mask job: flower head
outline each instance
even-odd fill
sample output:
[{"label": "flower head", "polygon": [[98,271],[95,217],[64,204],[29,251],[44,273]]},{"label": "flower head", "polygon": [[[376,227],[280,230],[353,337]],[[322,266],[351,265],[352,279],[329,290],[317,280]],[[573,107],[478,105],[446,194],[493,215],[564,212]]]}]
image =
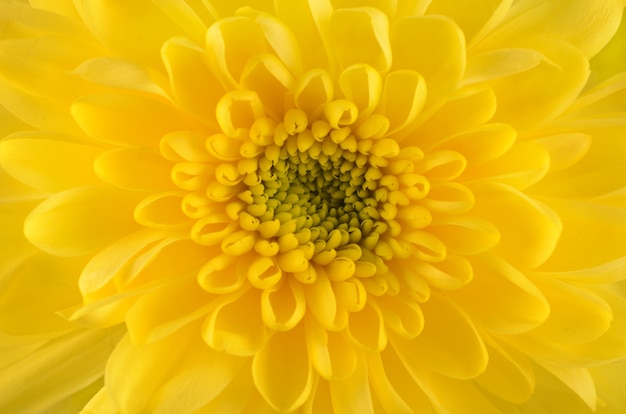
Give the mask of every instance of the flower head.
[{"label": "flower head", "polygon": [[[626,85],[623,74],[590,76],[590,62],[617,32],[624,7],[623,0],[409,1],[239,1],[1,1],[0,9],[0,97],[4,138],[0,143],[3,244],[0,338],[7,350],[0,406],[13,412],[60,410],[86,402],[85,413],[346,412],[492,413],[620,411],[626,400],[609,378],[626,355],[626,302],[620,282],[626,277],[626,180],[623,138],[626,116],[620,99]],[[607,52],[601,53],[591,67],[605,68]]]}]

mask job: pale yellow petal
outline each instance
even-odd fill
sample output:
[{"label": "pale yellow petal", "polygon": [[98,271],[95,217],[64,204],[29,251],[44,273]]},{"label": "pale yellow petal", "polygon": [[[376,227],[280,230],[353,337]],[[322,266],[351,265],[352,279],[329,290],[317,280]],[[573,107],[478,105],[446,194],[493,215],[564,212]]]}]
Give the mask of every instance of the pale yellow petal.
[{"label": "pale yellow petal", "polygon": [[254,383],[267,402],[277,411],[290,412],[302,405],[308,398],[312,390],[315,373],[307,355],[304,332],[302,324],[288,332],[277,332],[268,340],[263,348],[254,356],[252,368]]},{"label": "pale yellow petal", "polygon": [[[451,301],[440,294],[433,293],[428,302],[420,305],[424,313],[425,323],[424,329],[418,337],[410,341],[398,340],[392,340],[391,344],[402,360],[406,364],[409,371],[420,372],[424,369],[429,369],[451,378],[467,379],[472,378],[483,372],[487,365],[488,357],[485,346],[476,329],[466,314]],[[429,355],[428,359],[422,356]]]},{"label": "pale yellow petal", "polygon": [[84,96],[72,104],[72,115],[76,121],[87,134],[99,140],[126,145],[136,145],[157,146],[162,136],[169,132],[189,129],[190,125],[184,122],[174,109],[153,99],[137,95],[107,94]]},{"label": "pale yellow petal", "polygon": [[92,165],[96,157],[102,152],[102,148],[73,142],[66,137],[56,135],[52,133],[33,132],[14,134],[0,143],[0,163],[10,175],[21,182],[44,192],[57,192],[75,187],[100,184],[100,180],[95,176]]},{"label": "pale yellow petal", "polygon": [[463,33],[453,20],[443,16],[429,16],[425,17],[403,18],[395,22],[391,31],[391,46],[394,58],[393,67],[397,69],[409,69],[414,70],[423,75],[427,86],[429,103],[439,102],[444,98],[457,86],[465,70],[466,61],[465,44]]},{"label": "pale yellow petal", "polygon": [[85,260],[81,258],[71,260],[58,258],[40,252],[29,254],[12,264],[6,257],[2,260],[11,264],[0,276],[2,283],[2,291],[0,295],[0,328],[2,332],[14,335],[32,335],[70,330],[74,327],[61,317],[57,312],[81,302],[80,295],[75,285]]},{"label": "pale yellow petal", "polygon": [[[129,190],[147,191],[170,190],[176,189],[170,178],[172,164],[166,161],[157,153],[144,148],[129,147],[127,148],[121,148],[109,151],[98,157],[93,164],[93,169],[98,176],[103,180],[117,187]],[[137,171],[142,171],[142,174],[137,174]]]},{"label": "pale yellow petal", "polygon": [[488,82],[493,88],[498,100],[498,108],[493,120],[509,123],[520,130],[528,130],[554,118],[571,104],[585,85],[589,72],[588,61],[581,51],[566,43],[551,39],[549,40],[538,40],[529,45],[546,57],[534,68],[525,71]]},{"label": "pale yellow petal", "polygon": [[491,255],[478,255],[470,259],[474,272],[474,277],[471,283],[463,289],[448,293],[458,305],[479,325],[488,330],[504,334],[515,334],[527,331],[537,326],[546,320],[550,313],[550,306],[540,289],[536,286],[518,270],[497,256]]},{"label": "pale yellow petal", "polygon": [[206,319],[202,331],[203,336],[208,345],[217,351],[222,351],[231,355],[246,356],[259,355],[260,350],[267,344],[268,332],[260,314],[260,293],[253,288],[242,292],[240,291],[225,297],[215,304],[215,309]]},{"label": "pale yellow petal", "polygon": [[372,402],[371,392],[368,380],[367,362],[363,352],[359,352],[355,370],[349,378],[338,380],[330,380],[329,382],[332,405],[334,412],[338,413],[349,412],[368,414],[374,414]]},{"label": "pale yellow petal", "polygon": [[146,66],[137,63],[128,59],[109,57],[99,57],[82,62],[72,73],[79,76],[88,81],[106,86],[118,88],[137,90],[165,97],[167,97],[166,89],[164,90],[165,81],[164,76]]},{"label": "pale yellow petal", "polygon": [[386,71],[391,65],[392,56],[389,41],[389,22],[386,16],[381,10],[369,7],[353,8],[335,10],[330,20],[329,42],[342,70],[354,64],[367,64],[382,72]]},{"label": "pale yellow petal", "polygon": [[476,7],[476,3],[471,0],[433,0],[428,7],[426,14],[436,14],[448,16],[454,19],[463,32],[469,45],[473,43],[500,22],[508,11],[513,1],[511,0],[489,0],[480,2],[480,7]]},{"label": "pale yellow petal", "polygon": [[546,199],[546,204],[558,214],[563,225],[563,234],[556,245],[552,255],[545,265],[545,270],[558,270],[562,271],[580,269],[599,265],[623,257],[626,234],[626,215],[623,209],[578,201],[561,199]]},{"label": "pale yellow petal", "polygon": [[623,0],[556,0],[547,2],[542,0],[521,0],[514,3],[504,22],[487,37],[479,47],[484,48],[505,44],[520,44],[533,37],[548,37],[565,40],[582,49],[588,58],[593,56],[611,39],[618,27],[621,20],[624,4]]},{"label": "pale yellow petal", "polygon": [[63,256],[78,256],[93,252],[104,247],[116,239],[135,230],[136,226],[132,214],[136,200],[125,193],[102,187],[79,187],[59,193],[49,198],[38,206],[26,219],[24,225],[24,232],[29,241],[41,249],[52,254]]},{"label": "pale yellow petal", "polygon": [[122,328],[113,328],[102,330],[78,330],[48,341],[42,346],[28,355],[3,368],[0,377],[0,385],[3,390],[0,400],[0,410],[7,412],[25,414],[42,411],[92,383],[103,375],[107,359],[122,334]]},{"label": "pale yellow petal", "polygon": [[276,9],[276,14],[291,30],[295,36],[303,52],[302,57],[304,69],[318,68],[327,69],[331,61],[326,45],[328,44],[328,27],[331,14],[333,10],[330,0],[277,0],[273,3]]},{"label": "pale yellow petal", "polygon": [[[485,183],[471,187],[476,197],[476,204],[473,212],[496,225],[501,235],[500,242],[494,251],[500,253],[508,260],[523,267],[535,267],[543,263],[549,258],[558,242],[564,238],[560,237],[563,226],[559,215],[550,207],[506,185],[494,183]],[[513,216],[517,220],[510,220]]]},{"label": "pale yellow petal", "polygon": [[161,46],[166,39],[184,33],[184,29],[174,23],[167,14],[150,0],[140,0],[130,3],[123,1],[74,1],[84,23],[104,45],[121,56],[141,62],[159,70],[163,67],[159,54]]}]

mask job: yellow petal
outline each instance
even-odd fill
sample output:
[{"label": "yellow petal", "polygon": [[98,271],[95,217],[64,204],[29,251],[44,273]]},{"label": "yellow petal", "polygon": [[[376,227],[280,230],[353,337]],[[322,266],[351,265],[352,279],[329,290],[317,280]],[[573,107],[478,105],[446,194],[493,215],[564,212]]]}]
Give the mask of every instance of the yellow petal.
[{"label": "yellow petal", "polygon": [[203,7],[194,7],[184,0],[151,0],[153,4],[160,8],[164,15],[168,17],[182,29],[198,44],[202,44],[207,27],[206,22],[213,22],[213,17],[206,13],[200,16],[196,11],[200,13],[205,10]]},{"label": "yellow petal", "polygon": [[[460,89],[446,100],[444,104],[425,121],[410,137],[411,143],[426,148],[430,148],[456,134],[462,133],[482,125],[492,118],[496,110],[496,98],[492,90],[484,85],[469,85]],[[449,122],[452,118],[456,122]]]},{"label": "yellow petal", "polygon": [[[187,324],[205,315],[209,311],[208,307],[213,297],[199,287],[194,277],[189,277],[177,283],[167,284],[149,291],[138,299],[129,310],[125,317],[126,324],[133,342],[138,344],[151,343],[174,333]],[[174,302],[177,306],[171,306]]]},{"label": "yellow petal", "polygon": [[[428,302],[420,305],[423,311],[426,323],[422,332],[418,337],[410,341],[398,340],[392,340],[392,345],[409,370],[417,372],[427,368],[451,378],[466,379],[472,378],[484,371],[487,364],[488,356],[484,343],[468,317],[453,302],[441,295],[433,293]],[[428,354],[428,358],[422,357]]]},{"label": "yellow petal", "polygon": [[297,40],[285,21],[281,20],[272,14],[262,12],[258,12],[259,8],[244,7],[238,10],[237,14],[252,18],[261,28],[268,43],[276,55],[289,70],[292,74],[297,75],[301,74],[302,70],[302,58],[300,46]]},{"label": "yellow petal", "polygon": [[[425,17],[403,18],[396,21],[391,30],[391,45],[393,53],[393,67],[397,69],[411,69],[423,75],[427,86],[429,103],[438,102],[449,94],[457,85],[465,70],[465,43],[462,31],[451,19],[443,16],[429,16]],[[416,44],[433,46],[416,48]],[[411,39],[410,43],[407,39]]]},{"label": "yellow petal", "polygon": [[[142,148],[121,148],[109,151],[96,158],[93,168],[98,176],[103,180],[118,187],[129,190],[150,191],[166,190],[175,188],[170,178],[171,163],[165,162],[160,155],[152,151]],[[137,171],[143,172],[139,175]]]},{"label": "yellow petal", "polygon": [[72,104],[72,116],[85,132],[94,138],[109,142],[125,145],[134,145],[157,146],[162,136],[169,132],[189,129],[189,126],[182,121],[175,111],[164,104],[143,96],[139,96],[116,94],[84,96]]},{"label": "yellow petal", "polygon": [[449,252],[465,255],[481,253],[490,250],[497,245],[500,240],[500,233],[495,225],[489,222],[475,217],[465,216],[463,217],[453,217],[441,219],[433,223],[429,229],[434,234],[445,244]]},{"label": "yellow petal", "polygon": [[292,329],[301,321],[304,316],[306,308],[306,302],[304,290],[301,284],[292,278],[287,278],[280,286],[263,290],[261,297],[261,312],[264,322],[269,328],[284,331]]},{"label": "yellow petal", "polygon": [[303,52],[302,57],[304,69],[318,68],[327,69],[331,58],[327,54],[328,50],[326,46],[328,44],[327,33],[329,22],[333,9],[330,0],[276,0],[274,4],[278,18],[286,24],[290,28],[294,35]]},{"label": "yellow petal", "polygon": [[345,69],[341,74],[339,78],[339,85],[342,92],[347,99],[356,104],[361,117],[365,117],[371,113],[376,107],[379,101],[382,88],[382,80],[379,72],[374,68],[365,64],[355,64]]},{"label": "yellow petal", "polygon": [[190,224],[191,220],[183,213],[181,208],[183,200],[183,195],[179,192],[168,192],[166,193],[158,193],[148,197],[141,201],[136,207],[134,211],[134,219],[140,224],[149,227],[160,229],[168,229],[180,227]]},{"label": "yellow petal", "polygon": [[245,356],[257,355],[260,350],[266,345],[268,334],[260,313],[260,293],[253,288],[246,291],[240,291],[224,298],[217,303],[214,311],[208,316],[202,329],[203,336],[208,345],[217,351],[223,351],[230,355]]},{"label": "yellow petal", "polygon": [[363,309],[350,314],[347,330],[348,335],[352,342],[372,352],[378,352],[385,348],[387,344],[387,338],[386,331],[380,309],[373,303],[366,303]]},{"label": "yellow petal", "polygon": [[[196,337],[189,346],[185,348],[183,357],[177,361],[173,371],[163,379],[158,390],[154,393],[146,407],[145,411],[157,414],[186,413],[194,413],[210,401],[212,401],[236,379],[236,375],[241,371],[244,364],[243,359],[216,352],[210,349]],[[168,358],[169,353],[163,353],[155,355],[156,358]],[[152,363],[158,364],[158,359]]]},{"label": "yellow petal", "polygon": [[244,67],[253,56],[268,52],[262,29],[252,20],[245,17],[232,17],[215,22],[206,33],[206,45],[210,58],[217,69],[219,74],[229,86],[234,86],[238,83]]},{"label": "yellow petal", "polygon": [[121,239],[101,250],[87,263],[80,277],[79,284],[82,295],[88,295],[99,290],[105,286],[115,275],[119,273],[126,264],[143,250],[165,237],[164,233],[154,230],[142,230]]},{"label": "yellow petal", "polygon": [[102,387],[89,401],[82,409],[79,414],[119,414],[119,410],[112,399],[106,387]]},{"label": "yellow petal", "polygon": [[510,350],[506,350],[492,339],[483,337],[487,343],[489,354],[489,363],[486,370],[476,380],[483,388],[496,395],[506,401],[516,404],[522,403],[530,398],[535,389],[535,380],[534,371],[528,360],[522,355],[518,353],[513,354]]},{"label": "yellow petal", "polygon": [[502,183],[518,189],[525,189],[541,180],[549,172],[551,159],[548,150],[542,145],[534,141],[528,142],[517,142],[505,154],[498,158],[491,161],[472,168],[468,168],[466,172],[466,177],[471,180],[485,180]]},{"label": "yellow petal", "polygon": [[348,314],[335,295],[334,289],[325,271],[319,268],[315,268],[318,270],[316,282],[306,286],[305,289],[308,307],[316,319],[327,329],[336,331],[345,327],[348,321]]},{"label": "yellow petal", "polygon": [[460,380],[437,374],[437,373],[424,370],[419,375],[421,382],[419,382],[425,392],[438,412],[460,413],[467,412],[474,413],[499,414],[502,412],[494,406],[473,382]]},{"label": "yellow petal", "polygon": [[620,23],[624,4],[623,0],[559,0],[547,2],[540,0],[522,0],[515,3],[503,24],[498,29],[493,31],[480,47],[491,47],[495,44],[515,44],[523,43],[533,37],[548,37],[566,40],[583,50],[587,57],[593,56],[612,38]]},{"label": "yellow petal", "polygon": [[428,7],[426,14],[444,15],[452,18],[459,26],[462,30],[468,43],[471,44],[483,35],[502,19],[511,6],[512,0],[489,0],[481,2],[480,7],[475,7],[475,3],[471,0],[433,0]]},{"label": "yellow petal", "polygon": [[170,85],[174,99],[184,110],[203,120],[209,120],[211,124],[215,124],[215,106],[224,92],[221,84],[218,79],[208,67],[205,62],[205,50],[185,38],[171,38],[161,47],[161,55],[169,76]]},{"label": "yellow petal", "polygon": [[[152,397],[162,386],[166,382],[176,375],[177,368],[184,364],[185,359],[190,357],[190,352],[197,352],[199,356],[208,351],[198,336],[198,325],[194,324],[175,335],[169,336],[162,340],[148,345],[136,345],[132,343],[128,335],[123,338],[110,356],[105,370],[105,386],[121,412],[135,413],[144,412]],[[129,365],[140,369],[128,370]],[[213,378],[219,383],[219,375]]]},{"label": "yellow petal", "polygon": [[[431,187],[427,196],[421,203],[432,213],[440,213],[446,215],[454,215],[468,212],[474,205],[475,200],[472,192],[464,185],[453,182],[443,182],[441,183],[434,183]],[[463,165],[462,159],[459,164]]]},{"label": "yellow petal", "polygon": [[479,164],[496,159],[508,151],[515,142],[517,137],[517,131],[509,125],[505,124],[492,123],[481,126],[453,135],[439,145],[436,149],[447,150],[453,150],[459,152],[467,161],[469,167],[475,164]]},{"label": "yellow petal", "polygon": [[73,328],[56,312],[81,302],[80,294],[74,286],[84,262],[83,258],[69,260],[56,258],[40,252],[34,253],[25,249],[23,257],[15,257],[15,262],[3,259],[7,264],[7,268],[0,273],[2,282],[2,292],[0,296],[0,328],[3,332],[15,335],[29,335],[66,331]]},{"label": "yellow petal", "polygon": [[374,412],[368,379],[367,364],[364,353],[357,353],[358,356],[356,368],[352,375],[346,379],[340,380],[331,380],[329,381],[332,404],[334,411],[338,413],[351,412],[367,414],[373,414]]},{"label": "yellow petal", "polygon": [[[418,384],[412,374],[407,371],[407,367],[397,354],[392,347],[388,347],[380,354],[383,367],[389,381],[389,384],[392,388],[390,395],[379,395],[388,391],[387,387],[381,391],[379,383],[380,378],[371,378],[372,386],[374,391],[384,406],[387,398],[393,398],[393,392],[397,393],[397,395],[410,409],[409,413],[426,413],[431,414],[435,413],[434,409],[429,397],[425,395],[422,389]],[[374,358],[368,358],[368,362],[370,369],[375,370],[377,364],[370,361]],[[402,402],[394,402],[394,405],[398,405],[403,406]],[[388,412],[397,412],[391,410]],[[404,411],[397,411],[400,413]]]},{"label": "yellow petal", "polygon": [[475,322],[486,329],[503,334],[515,334],[527,331],[537,326],[546,320],[550,313],[550,305],[540,290],[520,272],[508,263],[494,255],[478,255],[471,258],[471,263],[474,270],[474,277],[471,284],[462,289],[448,293]]},{"label": "yellow petal", "polygon": [[401,396],[391,383],[385,371],[388,369],[388,365],[383,363],[379,353],[367,353],[367,362],[370,385],[385,411],[401,414],[409,414],[414,412],[409,405],[403,400]]},{"label": "yellow petal", "polygon": [[[148,65],[156,69],[163,68],[159,52],[164,40],[184,33],[183,29],[172,22],[170,18],[150,0],[140,0],[129,4],[125,2],[113,2],[98,0],[75,2],[84,23],[104,45],[119,55]],[[137,16],[141,16],[140,20]]]},{"label": "yellow petal", "polygon": [[561,381],[574,392],[577,396],[583,400],[592,411],[596,411],[597,403],[597,397],[595,385],[592,377],[588,369],[584,368],[570,368],[557,365],[547,362],[540,361],[539,364],[551,374],[553,375]]},{"label": "yellow petal", "polygon": [[312,390],[314,378],[314,371],[307,355],[303,325],[286,332],[277,332],[268,340],[263,348],[254,356],[252,368],[252,372],[255,385],[267,402],[277,411],[290,412],[302,405],[308,398]]},{"label": "yellow petal", "polygon": [[587,81],[589,71],[587,59],[581,51],[566,43],[551,39],[538,41],[531,46],[544,55],[545,59],[532,69],[488,82],[492,86],[498,100],[498,107],[494,120],[511,124],[519,130],[528,130],[552,119],[566,108],[578,95]]},{"label": "yellow petal", "polygon": [[355,347],[348,339],[343,332],[335,332],[329,331],[312,318],[306,318],[306,324],[307,346],[309,357],[312,363],[319,375],[328,380],[335,379],[344,379],[351,375],[356,368],[357,362],[357,356]]},{"label": "yellow petal", "polygon": [[398,296],[383,295],[375,300],[382,315],[385,327],[395,334],[404,339],[412,339],[418,336],[424,328],[424,317],[421,309],[418,303],[413,300],[403,298]]},{"label": "yellow petal", "polygon": [[78,330],[48,341],[27,356],[4,368],[0,377],[0,385],[4,391],[0,397],[0,409],[9,412],[42,412],[47,408],[84,388],[102,376],[107,359],[122,334],[122,329],[116,328],[101,330]]},{"label": "yellow petal", "polygon": [[29,241],[41,249],[52,254],[63,256],[80,256],[100,249],[122,236],[136,230],[136,225],[132,216],[132,210],[137,201],[125,194],[112,189],[95,187],[81,187],[62,192],[49,198],[32,211],[25,221],[24,226],[24,232]]},{"label": "yellow petal", "polygon": [[468,84],[496,79],[522,72],[533,68],[541,63],[543,56],[537,51],[532,49],[512,48],[506,48],[485,52],[472,57],[468,62],[467,70],[465,74],[464,83]]},{"label": "yellow petal", "polygon": [[409,70],[402,70],[389,73],[385,78],[378,112],[385,116],[389,120],[390,126],[390,132],[395,132],[405,127],[410,124],[417,118],[425,103],[427,98],[427,86],[422,76],[417,72]]},{"label": "yellow petal", "polygon": [[583,158],[588,151],[590,147],[593,138],[590,134],[573,132],[542,137],[533,141],[545,147],[549,153],[550,159],[550,172],[563,170],[573,165]]},{"label": "yellow petal", "polygon": [[550,199],[545,202],[560,216],[563,224],[563,234],[556,246],[553,254],[545,265],[545,270],[558,270],[562,271],[580,269],[599,265],[623,257],[626,234],[626,215],[623,209],[570,200],[564,200]]},{"label": "yellow petal", "polygon": [[[476,203],[473,213],[493,223],[499,229],[501,237],[500,242],[494,251],[498,252],[514,264],[530,268],[538,266],[549,258],[560,240],[561,233],[563,226],[559,215],[551,208],[510,187],[495,183],[485,183],[471,187],[476,197]],[[510,220],[513,216],[517,220]]]},{"label": "yellow petal", "polygon": [[550,313],[548,318],[539,326],[529,333],[544,342],[555,342],[561,344],[581,344],[588,343],[598,338],[609,329],[613,317],[611,307],[600,297],[594,293],[570,284],[556,280],[536,278],[535,282],[550,305]]},{"label": "yellow petal", "polygon": [[386,71],[391,66],[391,50],[389,42],[389,23],[385,14],[378,9],[366,7],[335,10],[331,17],[330,22],[329,40],[333,51],[342,69],[346,68],[352,65],[365,63],[382,72]]},{"label": "yellow petal", "polygon": [[289,71],[279,59],[272,55],[259,55],[249,60],[242,73],[240,85],[241,87],[255,91],[263,103],[267,113],[275,118],[279,118],[284,114],[286,98],[287,93],[293,91],[295,86],[295,81]]},{"label": "yellow petal", "polygon": [[99,148],[83,144],[66,141],[65,137],[42,133],[20,133],[0,142],[0,163],[11,176],[28,185],[37,189],[48,192],[56,192],[79,186],[100,184],[94,173],[92,165],[95,158],[103,151]]},{"label": "yellow petal", "polygon": [[79,18],[75,7],[72,0],[33,0],[29,2],[34,8],[46,10],[75,19]]},{"label": "yellow petal", "polygon": [[146,92],[168,98],[166,93],[163,89],[164,77],[157,72],[145,66],[138,64],[131,60],[109,57],[99,57],[82,62],[72,73],[81,77],[91,82],[118,88],[131,89]]}]

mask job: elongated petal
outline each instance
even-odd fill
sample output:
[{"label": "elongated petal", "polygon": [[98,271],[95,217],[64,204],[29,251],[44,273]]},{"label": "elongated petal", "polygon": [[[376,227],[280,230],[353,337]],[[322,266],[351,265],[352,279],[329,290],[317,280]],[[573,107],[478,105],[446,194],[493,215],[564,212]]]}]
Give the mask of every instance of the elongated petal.
[{"label": "elongated petal", "polygon": [[[55,192],[85,185],[95,185],[100,183],[94,174],[92,163],[102,150],[97,147],[65,141],[64,137],[38,133],[31,134],[24,133],[13,135],[13,139],[4,140],[0,144],[0,162],[9,174],[22,182],[40,190],[48,192]],[[70,161],[74,168],[70,170],[63,167]]]},{"label": "elongated petal", "polygon": [[303,327],[302,325],[287,332],[279,332],[275,334],[267,341],[265,345],[254,357],[252,371],[255,384],[259,391],[270,405],[277,411],[291,411],[302,405],[309,396],[313,385],[314,371],[307,354]]},{"label": "elongated petal", "polygon": [[[546,261],[550,256],[560,238],[562,229],[561,219],[554,210],[516,190],[504,185],[495,183],[473,186],[472,188],[476,197],[476,205],[473,211],[478,215],[494,223],[500,232],[501,238],[496,250],[513,263],[522,265],[524,267],[535,267]],[[517,217],[514,221],[510,220],[510,216]]]},{"label": "elongated petal", "polygon": [[64,256],[79,256],[102,248],[119,237],[134,231],[136,227],[132,215],[132,210],[136,202],[126,194],[111,189],[96,187],[83,187],[64,191],[46,200],[30,213],[24,224],[24,232],[29,241],[43,250],[52,254]]},{"label": "elongated petal", "polygon": [[[428,302],[421,305],[426,322],[423,332],[417,338],[410,341],[392,341],[393,347],[407,366],[409,371],[419,372],[425,368],[431,369],[444,375],[453,378],[466,379],[474,377],[481,373],[486,367],[488,358],[485,346],[468,317],[452,302],[442,296],[433,294]],[[430,355],[427,359],[419,357],[422,355]]]},{"label": "elongated petal", "polygon": [[618,28],[621,19],[624,2],[620,0],[602,0],[598,1],[586,0],[561,0],[546,2],[539,0],[523,0],[517,2],[512,8],[505,22],[487,38],[482,46],[507,43],[522,43],[528,39],[537,36],[558,38],[569,41],[584,51],[587,57],[593,56],[608,42]]},{"label": "elongated petal", "polygon": [[[106,330],[77,330],[49,341],[23,358],[17,360],[11,365],[4,368],[0,377],[0,384],[5,391],[0,398],[0,407],[4,411],[18,413],[39,412],[87,386],[102,376],[107,359],[121,336],[121,329],[114,328]],[[38,397],[33,399],[33,394]]]},{"label": "elongated petal", "polygon": [[464,289],[449,293],[456,302],[478,323],[486,329],[505,334],[513,334],[527,331],[537,326],[546,320],[550,313],[550,306],[540,289],[519,271],[502,259],[492,255],[480,255],[470,258],[474,271],[474,280]]}]

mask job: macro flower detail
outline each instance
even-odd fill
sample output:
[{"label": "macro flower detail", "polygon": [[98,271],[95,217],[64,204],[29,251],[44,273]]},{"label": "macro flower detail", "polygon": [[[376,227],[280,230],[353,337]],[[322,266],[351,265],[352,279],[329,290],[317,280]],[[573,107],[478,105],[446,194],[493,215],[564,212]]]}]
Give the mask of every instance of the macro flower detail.
[{"label": "macro flower detail", "polygon": [[616,413],[626,408],[626,398],[620,384],[626,358],[626,244],[624,66],[614,55],[623,42],[622,0],[419,1],[279,0],[270,1],[98,0],[0,0],[0,219],[3,225],[0,296],[0,408],[11,413],[270,413]]}]

